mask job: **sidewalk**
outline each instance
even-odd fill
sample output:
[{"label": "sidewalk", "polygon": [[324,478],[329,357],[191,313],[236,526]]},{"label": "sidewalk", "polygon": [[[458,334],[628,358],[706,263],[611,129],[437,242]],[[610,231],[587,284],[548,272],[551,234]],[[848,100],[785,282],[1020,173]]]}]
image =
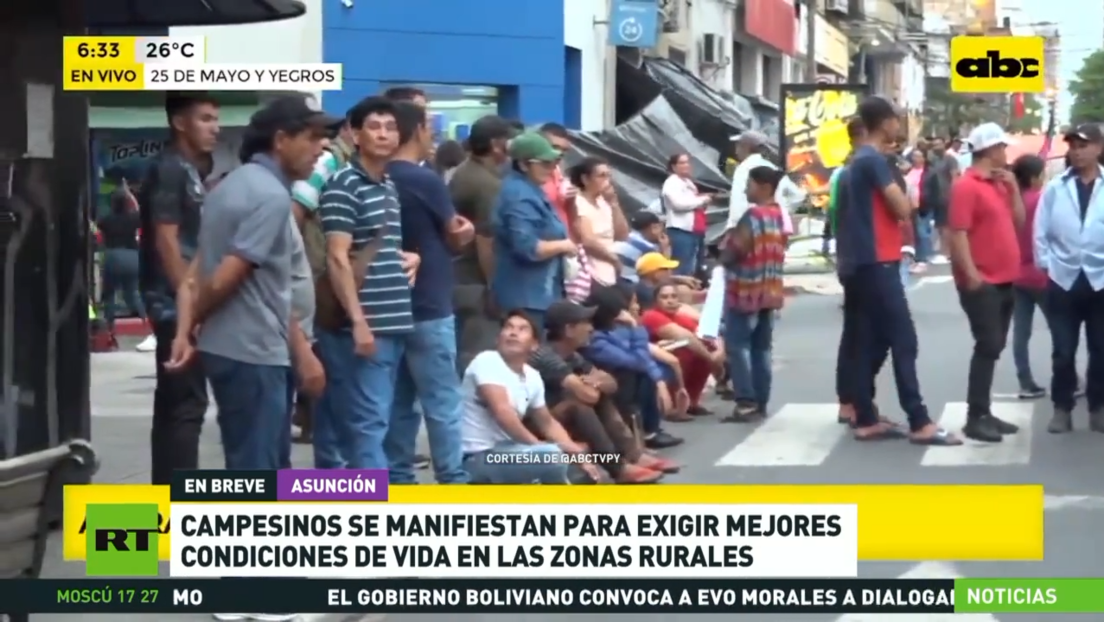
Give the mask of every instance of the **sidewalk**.
[{"label": "sidewalk", "polygon": [[[149,435],[154,379],[154,354],[128,351],[92,354],[91,366],[92,442],[101,463],[100,469],[93,480],[97,483],[148,483],[150,475]],[[51,535],[41,575],[45,578],[77,578],[85,576],[82,563],[62,561],[61,533]],[[209,468],[223,467],[218,430],[214,420],[214,407],[208,410],[200,448],[200,465]],[[182,622],[208,622],[212,618],[207,614],[156,615],[85,614],[87,622],[113,622],[123,619],[135,622],[159,622],[167,617]],[[301,622],[364,622],[381,620],[382,615],[304,614],[300,616]],[[293,449],[293,466],[310,468],[312,457],[309,446],[295,445]],[[70,618],[64,614],[35,614],[35,622],[67,622]],[[163,564],[161,576],[168,576],[168,566]]]}]

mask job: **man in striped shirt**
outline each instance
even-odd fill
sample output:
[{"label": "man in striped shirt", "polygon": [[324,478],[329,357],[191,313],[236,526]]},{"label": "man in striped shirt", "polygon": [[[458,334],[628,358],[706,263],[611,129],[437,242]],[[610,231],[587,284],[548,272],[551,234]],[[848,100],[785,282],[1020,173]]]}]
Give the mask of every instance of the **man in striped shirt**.
[{"label": "man in striped shirt", "polygon": [[635,284],[640,280],[635,266],[642,255],[651,252],[660,252],[660,241],[664,230],[662,221],[657,214],[646,210],[639,210],[631,219],[632,230],[627,238],[614,244],[614,250],[621,263],[620,277],[624,281]]},{"label": "man in striped shirt", "polygon": [[[319,202],[319,213],[327,241],[327,276],[350,322],[350,328],[337,331],[319,331],[318,342],[323,361],[332,381],[315,414],[317,419],[335,427],[342,455],[349,468],[388,468],[383,446],[390,420],[397,370],[402,360],[407,339],[414,329],[411,295],[411,276],[417,272],[418,256],[401,250],[402,232],[398,195],[385,170],[399,142],[394,103],[384,98],[370,96],[353,107],[347,115],[359,152],[327,182]],[[350,253],[378,238],[381,244],[362,282],[355,284]]]}]

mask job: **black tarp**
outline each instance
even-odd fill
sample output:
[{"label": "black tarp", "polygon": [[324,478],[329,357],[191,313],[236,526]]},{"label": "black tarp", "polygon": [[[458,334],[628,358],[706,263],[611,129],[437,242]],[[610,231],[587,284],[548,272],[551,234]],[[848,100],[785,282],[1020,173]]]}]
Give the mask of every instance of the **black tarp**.
[{"label": "black tarp", "polygon": [[[640,68],[619,59],[616,90],[617,124],[614,128],[598,132],[576,132],[573,139],[574,153],[569,155],[568,164],[586,156],[597,156],[609,161],[623,208],[630,214],[655,202],[666,177],[669,158],[675,154],[688,153],[692,160],[695,180],[703,192],[728,192],[731,183],[724,171],[724,162],[732,150],[731,137],[751,129],[765,131],[777,145],[777,121],[773,123],[773,136],[761,120],[768,115],[739,94],[723,94],[712,88],[682,67],[668,60],[648,58]],[[720,227],[727,213],[727,200],[720,200],[709,212],[710,224]]]}]

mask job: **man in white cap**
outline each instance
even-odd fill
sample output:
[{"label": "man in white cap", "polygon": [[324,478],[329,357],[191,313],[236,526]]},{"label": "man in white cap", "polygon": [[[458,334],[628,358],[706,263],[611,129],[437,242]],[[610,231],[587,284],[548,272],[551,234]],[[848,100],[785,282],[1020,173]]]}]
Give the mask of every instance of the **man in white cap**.
[{"label": "man in white cap", "polygon": [[967,141],[971,147],[971,165],[953,182],[949,202],[948,225],[952,267],[961,305],[968,319],[975,343],[969,366],[967,385],[967,421],[962,432],[969,438],[983,442],[1000,442],[1003,436],[1017,433],[1018,427],[995,417],[991,411],[992,386],[996,364],[1005,346],[1013,311],[1013,283],[1019,275],[1021,260],[1016,230],[1024,224],[1025,212],[1015,178],[1007,168],[1006,148],[1012,141],[997,123],[986,123],[973,128]]},{"label": "man in white cap", "polygon": [[[730,194],[729,214],[726,225],[726,230],[735,227],[750,206],[746,195],[749,172],[756,167],[765,166],[779,168],[773,163],[761,154],[769,141],[766,135],[757,131],[747,131],[735,137],[735,154],[739,163],[734,172]],[[791,214],[806,198],[807,193],[788,176],[784,176],[777,190],[776,200],[782,210],[784,234],[789,235],[793,233]]]}]

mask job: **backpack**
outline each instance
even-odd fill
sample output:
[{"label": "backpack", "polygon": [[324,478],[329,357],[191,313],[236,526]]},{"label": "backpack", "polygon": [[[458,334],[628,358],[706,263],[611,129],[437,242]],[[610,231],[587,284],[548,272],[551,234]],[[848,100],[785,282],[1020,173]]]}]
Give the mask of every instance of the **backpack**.
[{"label": "backpack", "polygon": [[[310,212],[302,227],[302,233],[304,244],[304,249],[311,269],[312,277],[315,282],[324,275],[326,269],[327,253],[326,240],[317,210]],[[335,162],[334,171],[327,171],[331,175],[335,171],[345,166],[349,159],[350,152],[339,139],[331,143],[327,150],[334,158]]]}]

